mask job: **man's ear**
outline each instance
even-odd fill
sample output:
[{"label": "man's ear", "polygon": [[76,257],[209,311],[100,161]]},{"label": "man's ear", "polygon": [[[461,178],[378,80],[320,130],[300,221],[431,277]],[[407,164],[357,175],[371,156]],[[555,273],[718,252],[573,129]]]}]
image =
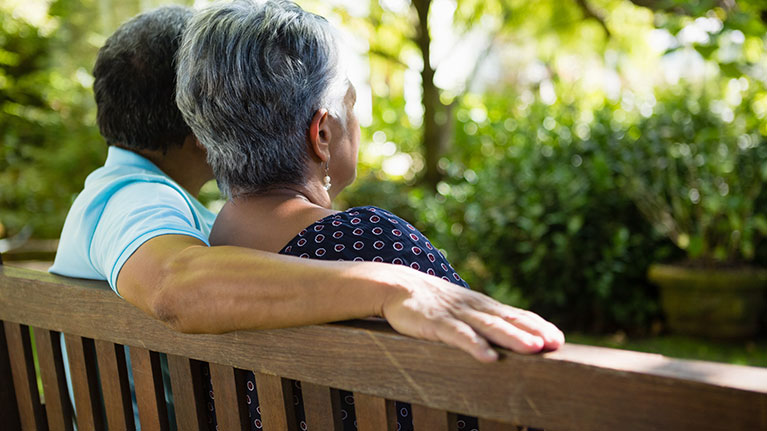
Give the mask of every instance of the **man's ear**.
[{"label": "man's ear", "polygon": [[198,139],[195,135],[190,133],[185,137],[184,142],[184,146],[192,145],[204,151],[206,150],[205,148]]},{"label": "man's ear", "polygon": [[315,112],[311,121],[308,133],[308,141],[311,152],[321,161],[324,162],[328,161],[330,157],[330,151],[329,149],[332,136],[331,137],[330,123],[327,109],[320,109]]}]

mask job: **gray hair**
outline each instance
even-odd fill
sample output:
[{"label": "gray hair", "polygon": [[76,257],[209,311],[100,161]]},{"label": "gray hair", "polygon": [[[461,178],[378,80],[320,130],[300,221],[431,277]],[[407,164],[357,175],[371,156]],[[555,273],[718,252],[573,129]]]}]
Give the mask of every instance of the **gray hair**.
[{"label": "gray hair", "polygon": [[303,184],[308,156],[307,131],[314,113],[323,107],[343,122],[346,117],[343,101],[348,83],[345,74],[341,69],[336,37],[329,23],[322,17],[305,11],[289,0],[237,0],[229,3],[216,4],[201,11],[188,22],[178,56],[177,103],[186,121],[207,151],[208,161],[215,173],[220,188],[226,195],[256,193],[277,185]]}]

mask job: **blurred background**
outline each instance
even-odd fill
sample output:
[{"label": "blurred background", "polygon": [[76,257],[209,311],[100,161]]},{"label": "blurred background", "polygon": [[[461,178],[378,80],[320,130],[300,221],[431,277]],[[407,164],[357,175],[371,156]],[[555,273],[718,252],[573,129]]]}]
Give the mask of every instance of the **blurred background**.
[{"label": "blurred background", "polygon": [[[575,341],[767,366],[767,318],[763,302],[767,291],[767,241],[767,4],[762,0],[298,0],[302,7],[327,17],[342,30],[350,77],[357,87],[362,136],[358,179],[336,202],[338,209],[367,203],[384,207],[411,221],[438,245],[472,287],[513,305],[530,308],[565,328]],[[89,172],[103,163],[107,148],[96,127],[91,70],[98,49],[119,24],[136,14],[169,2],[152,0],[3,0],[0,4],[0,249],[6,261],[50,260],[68,208]],[[743,303],[754,305],[749,331],[734,341],[711,341],[705,334],[677,335],[657,287],[647,279],[648,268],[655,263],[676,263],[695,270],[724,268],[735,274],[756,273],[764,286]],[[204,187],[201,199],[214,209],[222,204],[214,181]],[[207,1],[176,1],[201,8]]]}]

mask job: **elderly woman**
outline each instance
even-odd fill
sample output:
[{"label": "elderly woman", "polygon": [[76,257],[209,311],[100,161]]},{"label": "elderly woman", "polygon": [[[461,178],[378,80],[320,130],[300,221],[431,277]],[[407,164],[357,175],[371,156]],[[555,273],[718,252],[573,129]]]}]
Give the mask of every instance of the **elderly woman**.
[{"label": "elderly woman", "polygon": [[[324,18],[306,12],[291,2],[279,0],[260,2],[242,0],[213,6],[198,14],[188,25],[179,54],[177,100],[184,117],[207,152],[220,188],[230,198],[218,216],[210,236],[211,244],[237,245],[314,259],[339,260],[364,260],[406,265],[464,287],[468,287],[439,251],[412,225],[385,210],[371,206],[359,207],[340,212],[331,209],[334,197],[355,179],[360,130],[354,109],[356,94],[343,69],[332,28]],[[519,344],[504,346],[524,353],[561,345],[561,338],[550,339],[522,319],[514,322],[517,329],[528,330],[532,335]],[[406,430],[412,427],[408,405],[398,404],[399,427]],[[347,395],[345,427],[353,430],[353,400]],[[256,409],[255,392],[250,392],[252,423],[260,425]],[[459,428],[473,429],[473,424],[461,419]],[[531,313],[526,318],[542,321]]]}]

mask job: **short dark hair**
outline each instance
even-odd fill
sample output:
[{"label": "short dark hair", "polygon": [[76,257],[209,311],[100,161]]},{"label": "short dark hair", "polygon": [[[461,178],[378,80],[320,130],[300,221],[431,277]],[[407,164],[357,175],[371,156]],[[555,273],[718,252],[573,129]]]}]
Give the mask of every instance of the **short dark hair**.
[{"label": "short dark hair", "polygon": [[305,11],[289,0],[236,0],[228,3],[217,3],[200,12],[189,22],[179,52],[177,102],[197,138],[207,150],[208,161],[215,173],[220,188],[227,196],[261,192],[276,185],[303,184],[308,155],[306,137],[313,114],[322,107],[341,120],[346,119],[344,99],[349,84],[341,64],[335,34],[327,19]]},{"label": "short dark hair", "polygon": [[97,105],[97,120],[101,134],[109,144],[133,150],[159,150],[165,152],[171,146],[181,146],[191,130],[185,122],[175,102],[175,87],[176,81],[175,56],[180,44],[183,29],[193,13],[191,9],[179,6],[167,6],[140,14],[120,26],[99,51],[93,71],[95,100]]}]

